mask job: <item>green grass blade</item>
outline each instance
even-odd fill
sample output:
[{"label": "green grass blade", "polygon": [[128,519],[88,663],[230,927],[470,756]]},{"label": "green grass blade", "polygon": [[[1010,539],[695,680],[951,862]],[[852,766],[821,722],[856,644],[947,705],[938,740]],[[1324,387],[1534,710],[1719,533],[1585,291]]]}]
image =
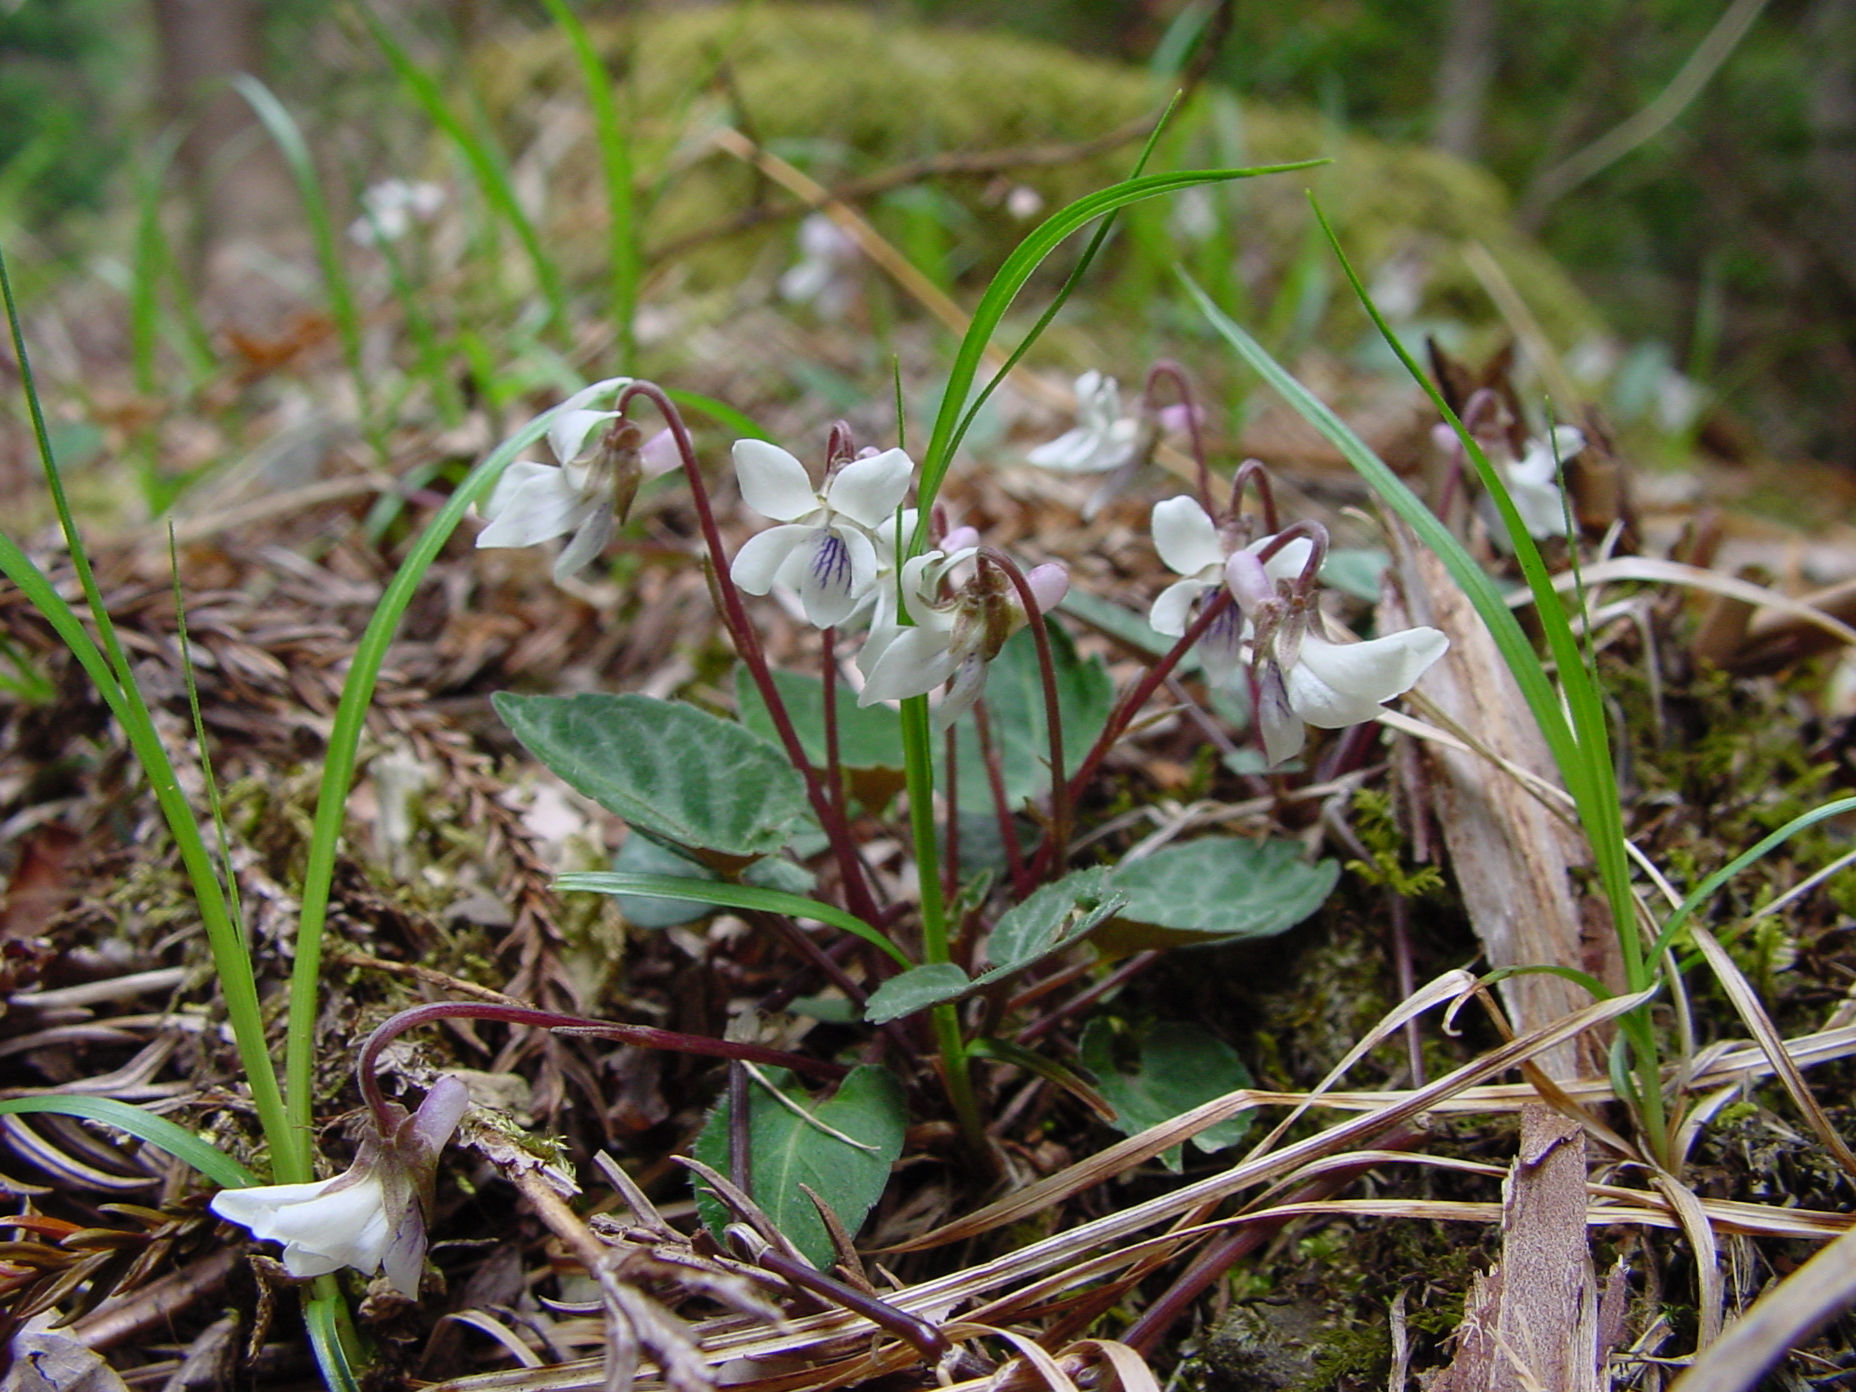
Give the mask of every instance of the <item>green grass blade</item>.
[{"label": "green grass blade", "polygon": [[1500,590],[1443,524],[1335,413],[1291,376],[1248,332],[1224,315],[1190,279],[1186,284],[1210,323],[1232,348],[1343,454],[1382,499],[1435,552],[1487,624],[1501,654],[1511,668],[1558,764],[1576,764],[1577,749],[1552,685]]},{"label": "green grass blade", "polygon": [[471,505],[488,495],[510,460],[545,434],[559,407],[534,419],[473,468],[419,536],[377,606],[351,661],[324,756],[324,770],[307,854],[286,1029],[284,1098],[289,1117],[299,1128],[295,1158],[304,1179],[308,1178],[314,1042],[322,942],[336,858],[359,746],[380,669],[401,620],[430,567]]},{"label": "green grass blade", "polygon": [[128,1103],[109,1098],[75,1095],[47,1095],[0,1100],[0,1115],[48,1113],[101,1122],[128,1133],[182,1161],[223,1188],[254,1187],[260,1182],[247,1168],[206,1141],[164,1117]]},{"label": "green grass blade", "polygon": [[1716,894],[1723,885],[1796,834],[1831,817],[1856,812],[1856,796],[1825,804],[1795,818],[1702,880],[1665,921],[1655,942],[1649,950],[1651,957],[1658,956],[1672,945],[1675,936],[1696,910]]},{"label": "green grass blade", "polygon": [[774,442],[773,436],[750,417],[733,406],[710,397],[687,390],[665,388],[665,395],[682,409],[706,416],[738,436]]},{"label": "green grass blade", "polygon": [[905,969],[915,965],[892,941],[865,921],[833,905],[791,893],[747,885],[645,873],[611,871],[566,873],[557,877],[553,886],[558,890],[648,896],[741,909],[758,910],[820,921],[846,931],[881,949]]},{"label": "green grass blade", "polygon": [[187,627],[185,599],[182,588],[175,529],[170,521],[168,531],[171,577],[177,624],[177,636],[185,687],[210,814],[217,838],[223,881],[233,923],[248,944],[238,885],[218,784],[212,764]]},{"label": "green grass blade", "polygon": [[313,1287],[313,1294],[304,1302],[304,1317],[313,1352],[328,1392],[361,1392],[361,1384],[351,1365],[343,1333],[345,1328],[352,1328],[352,1321],[334,1276],[325,1276],[317,1279]]},{"label": "green grass blade", "polygon": [[951,461],[956,427],[964,411],[986,349],[1007,310],[1041,263],[1068,237],[1094,219],[1139,201],[1194,186],[1308,168],[1327,161],[1309,160],[1286,164],[1234,169],[1188,171],[1146,175],[1117,184],[1066,205],[1033,231],[1010,255],[982,297],[958,350],[923,460],[918,499],[921,521],[909,551],[917,552],[925,545],[933,502]]},{"label": "green grass blade", "polygon": [[[974,397],[959,420],[945,450],[950,459],[959,447],[985,403],[1039,339],[1082,282],[1114,225],[1118,214],[1111,213],[1101,220],[1074,267],[1037,321],[986,384]],[[1176,93],[1142,148],[1130,176],[1135,179],[1140,176],[1177,107],[1181,94]]]},{"label": "green grass blade", "polygon": [[231,83],[252,108],[283,155],[295,182],[316,250],[330,309],[357,394],[363,433],[372,438],[378,453],[385,454],[384,443],[375,437],[371,384],[362,359],[363,332],[361,318],[336,238],[312,155],[297,122],[284,105],[264,84],[245,72],[234,76]]},{"label": "green grass blade", "polygon": [[245,1069],[255,1108],[284,1180],[308,1179],[306,1130],[302,1143],[303,1166],[300,1174],[289,1166],[296,1147],[266,1039],[253,966],[245,943],[231,915],[197,819],[186,798],[110,620],[71,509],[50,443],[5,258],[0,254],[0,288],[37,446],[71,558],[102,643],[93,643],[75,614],[23,552],[7,538],[0,559],[69,645],[121,722],[180,854],[201,915],[241,1063]]},{"label": "green grass blade", "polygon": [[1310,197],[1314,212],[1353,289],[1383,337],[1456,433],[1496,506],[1535,599],[1536,610],[1564,693],[1574,739],[1574,756],[1580,772],[1576,784],[1574,768],[1561,764],[1561,773],[1575,799],[1612,913],[1631,990],[1648,989],[1655,975],[1654,958],[1646,957],[1636,922],[1636,910],[1602,690],[1553,586],[1553,577],[1513,503],[1504,480],[1381,315],[1318,205]]},{"label": "green grass blade", "polygon": [[549,307],[550,321],[564,332],[567,324],[566,299],[558,269],[547,253],[536,228],[517,200],[501,152],[471,129],[446,100],[436,80],[414,61],[365,0],[358,12],[395,71],[430,118],[458,148],[487,202],[516,234],[533,266],[537,280]]},{"label": "green grass blade", "polygon": [[613,96],[614,83],[578,16],[565,0],[543,0],[566,35],[582,73],[602,159],[609,217],[609,251],[611,286],[611,313],[619,342],[621,370],[634,371],[636,350],[634,325],[641,260],[633,196],[633,168],[629,138],[619,119]]},{"label": "green grass blade", "polygon": [[165,173],[181,140],[181,131],[173,126],[163,133],[137,165],[137,224],[132,265],[130,320],[131,358],[137,392],[152,397],[158,390],[156,355],[160,328],[159,285],[169,255],[160,215]]}]

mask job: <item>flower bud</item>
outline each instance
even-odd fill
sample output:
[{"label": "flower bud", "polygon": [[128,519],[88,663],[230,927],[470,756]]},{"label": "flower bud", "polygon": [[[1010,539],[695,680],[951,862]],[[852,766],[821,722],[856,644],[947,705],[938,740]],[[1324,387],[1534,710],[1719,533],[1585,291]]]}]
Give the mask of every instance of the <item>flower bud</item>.
[{"label": "flower bud", "polygon": [[1275,600],[1275,588],[1258,556],[1249,550],[1236,550],[1229,555],[1225,563],[1226,583],[1241,609],[1254,620],[1257,613]]},{"label": "flower bud", "polygon": [[1047,562],[1032,569],[1025,577],[1037,604],[1040,613],[1048,613],[1060,603],[1067,593],[1069,582],[1068,570],[1058,562]]}]

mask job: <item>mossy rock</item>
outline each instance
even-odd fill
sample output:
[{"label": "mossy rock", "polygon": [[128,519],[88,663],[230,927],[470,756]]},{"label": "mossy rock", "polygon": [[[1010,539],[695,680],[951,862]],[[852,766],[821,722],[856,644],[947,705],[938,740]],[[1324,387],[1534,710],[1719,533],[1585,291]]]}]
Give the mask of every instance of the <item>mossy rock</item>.
[{"label": "mossy rock", "polygon": [[[1085,142],[1162,105],[1172,90],[1141,71],[1006,34],[924,27],[849,8],[760,5],[677,10],[591,28],[592,41],[616,80],[622,116],[629,111],[647,248],[667,248],[764,198],[790,201],[735,158],[705,147],[704,131],[733,122],[828,185],[935,153]],[[1457,251],[1466,240],[1486,245],[1562,348],[1602,327],[1602,319],[1560,268],[1513,224],[1504,188],[1481,168],[1426,148],[1386,143],[1340,130],[1316,114],[1244,103],[1217,89],[1202,92],[1175,121],[1151,168],[1277,163],[1326,156],[1326,168],[1229,184],[1217,194],[1238,226],[1243,278],[1267,294],[1307,246],[1311,219],[1304,190],[1314,190],[1356,263],[1369,275],[1395,257],[1420,256],[1429,269],[1421,312],[1476,326],[1493,322],[1497,314]],[[564,38],[549,31],[477,55],[475,81],[510,150],[527,150],[564,109],[584,104],[581,73]],[[606,205],[589,122],[578,136],[549,156],[547,234],[566,274],[592,286],[604,275]],[[942,179],[957,243],[950,261],[977,285],[1028,230],[1001,208],[997,178]],[[776,270],[791,258],[791,227],[775,224],[680,255],[680,281],[689,290],[730,287],[752,270]],[[1088,161],[1009,171],[1009,181],[1034,188],[1051,209],[1126,175],[1139,147],[1130,144]],[[1331,296],[1323,336],[1356,331],[1363,321],[1348,295]],[[874,212],[879,225],[893,231],[903,214],[893,198]]]}]

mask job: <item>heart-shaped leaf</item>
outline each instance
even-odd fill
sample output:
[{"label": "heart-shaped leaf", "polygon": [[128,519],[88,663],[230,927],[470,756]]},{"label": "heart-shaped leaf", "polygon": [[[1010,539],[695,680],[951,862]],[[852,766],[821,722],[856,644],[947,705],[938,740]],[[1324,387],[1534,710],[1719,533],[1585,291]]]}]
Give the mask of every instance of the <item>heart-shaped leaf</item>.
[{"label": "heart-shaped leaf", "polygon": [[1121,864],[1111,875],[1112,888],[1127,896],[1128,903],[1091,936],[1106,955],[1117,956],[1142,950],[1277,935],[1307,918],[1324,902],[1338,878],[1339,866],[1331,859],[1310,864],[1301,859],[1300,846],[1293,841],[1208,837],[1166,847],[1141,860]]},{"label": "heart-shaped leaf", "polygon": [[[1253,1085],[1251,1075],[1231,1047],[1197,1025],[1182,1022],[1157,1024],[1141,1043],[1138,1062],[1133,1072],[1123,1072],[1115,1056],[1115,1030],[1112,1022],[1098,1017],[1087,1026],[1079,1046],[1081,1062],[1095,1075],[1100,1093],[1119,1113],[1115,1126],[1126,1135],[1135,1135],[1233,1091]],[[1206,1129],[1193,1138],[1193,1145],[1208,1153],[1236,1144],[1247,1133],[1252,1116],[1244,1113]],[[1180,1170],[1181,1147],[1171,1147],[1162,1157],[1173,1172]]]},{"label": "heart-shaped leaf", "polygon": [[[878,768],[900,769],[904,766],[900,713],[885,705],[858,707],[855,694],[840,682],[836,695],[840,766],[849,769]],[[826,765],[826,750],[823,685],[820,677],[778,670],[771,673],[777,691],[787,710],[809,763],[822,770]],[[744,667],[737,667],[735,681],[737,705],[743,725],[771,743],[778,744],[776,727],[759,690]]]},{"label": "heart-shaped leaf", "polygon": [[[830,1100],[821,1103],[796,1084],[792,1074],[780,1068],[758,1069],[749,1087],[751,1197],[818,1268],[828,1271],[834,1258],[831,1240],[802,1184],[826,1200],[847,1231],[854,1234],[883,1192],[891,1167],[900,1154],[906,1125],[906,1097],[900,1082],[884,1068],[866,1065],[851,1071]],[[723,1174],[729,1173],[729,1103],[725,1097],[710,1115],[694,1147],[695,1157]],[[704,1222],[717,1237],[733,1218],[705,1184],[696,1183],[696,1201]]]},{"label": "heart-shaped leaf", "polygon": [[809,808],[802,779],[776,749],[741,726],[684,704],[638,694],[612,695],[587,693],[566,697],[495,694],[495,708],[526,748],[568,783],[645,833],[685,848],[710,853],[703,859],[725,871],[783,847]]}]

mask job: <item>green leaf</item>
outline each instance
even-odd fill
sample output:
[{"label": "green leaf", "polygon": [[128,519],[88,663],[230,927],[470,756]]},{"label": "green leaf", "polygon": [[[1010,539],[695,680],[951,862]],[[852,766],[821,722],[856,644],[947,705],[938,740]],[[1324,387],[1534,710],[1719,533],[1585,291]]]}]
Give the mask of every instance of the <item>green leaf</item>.
[{"label": "green leaf", "polygon": [[186,1163],[223,1188],[255,1187],[259,1180],[239,1162],[172,1121],[131,1104],[107,1098],[75,1095],[45,1095],[0,1101],[0,1115],[36,1113],[51,1113],[101,1122],[128,1133]]},{"label": "green leaf", "polygon": [[1379,548],[1338,548],[1330,551],[1318,577],[1326,584],[1370,603],[1379,601],[1381,592],[1381,578],[1390,564],[1390,554]]},{"label": "green leaf", "polygon": [[[1150,626],[1144,614],[1134,611],[1077,587],[1072,587],[1058,605],[1059,609],[1099,632],[1133,650],[1155,658],[1162,657],[1178,644],[1178,638],[1160,634]],[[1187,653],[1176,666],[1176,671],[1183,675],[1199,669],[1196,648]]]},{"label": "green leaf", "polygon": [[754,909],[825,922],[874,944],[905,968],[913,965],[905,954],[880,931],[851,914],[828,903],[774,889],[721,881],[709,882],[677,876],[612,871],[564,873],[553,882],[556,890],[638,895],[744,909]]},{"label": "green leaf", "polygon": [[[887,705],[857,706],[855,693],[839,683],[836,702],[841,766],[845,768],[903,768],[900,714]],[[823,689],[821,677],[776,670],[772,675],[777,692],[786,707],[809,763],[821,770],[827,767]],[[742,724],[770,743],[777,743],[778,735],[766,705],[745,666],[737,666],[735,679],[738,708]]]},{"label": "green leaf", "polygon": [[1094,868],[1078,871],[1040,889],[1002,915],[989,936],[987,952],[991,968],[977,978],[969,978],[964,970],[952,963],[935,963],[918,967],[885,981],[868,999],[865,1019],[878,1024],[997,985],[1044,959],[1077,944],[1128,902],[1128,896],[1111,888],[1109,870]]},{"label": "green leaf", "polygon": [[1116,867],[1111,886],[1126,895],[1129,903],[1092,935],[1096,944],[1106,955],[1121,955],[1139,950],[1273,936],[1304,920],[1320,907],[1338,879],[1339,865],[1329,859],[1310,865],[1301,859],[1299,845],[1293,841],[1208,837],[1166,847],[1145,858]]},{"label": "green leaf", "polygon": [[[821,1270],[829,1270],[835,1256],[827,1231],[800,1185],[807,1185],[828,1203],[847,1231],[854,1234],[884,1191],[892,1164],[900,1156],[907,1119],[905,1093],[899,1081],[884,1068],[867,1065],[853,1070],[829,1101],[820,1102],[800,1088],[787,1070],[765,1068],[750,1083],[751,1195],[786,1236]],[[728,1174],[729,1103],[725,1096],[710,1115],[694,1147],[695,1156],[722,1174]],[[727,1210],[700,1181],[695,1193],[702,1220],[717,1237],[730,1218]]]},{"label": "green leaf", "polygon": [[1035,891],[1022,902],[1006,911],[993,927],[986,949],[992,969],[979,979],[984,983],[1031,965],[1082,940],[1101,922],[1127,905],[1129,896],[1111,885],[1111,871],[1100,867],[1076,871]]},{"label": "green leaf", "polygon": [[777,749],[737,724],[684,704],[637,694],[613,695],[586,693],[564,698],[496,693],[494,707],[524,745],[569,784],[641,830],[684,848],[716,853],[706,859],[726,870],[780,849],[808,809],[803,781]]},{"label": "green leaf", "polygon": [[949,961],[921,965],[887,979],[868,997],[864,1018],[871,1023],[880,1024],[959,998],[974,988],[974,982],[962,968]]},{"label": "green leaf", "polygon": [[[1126,1135],[1135,1135],[1233,1091],[1251,1086],[1254,1080],[1231,1047],[1197,1025],[1182,1022],[1157,1024],[1141,1043],[1138,1064],[1132,1072],[1123,1072],[1115,1056],[1115,1028],[1109,1020],[1099,1017],[1091,1021],[1080,1042],[1080,1062],[1095,1075],[1100,1092],[1119,1114],[1115,1126]],[[1193,1138],[1193,1144],[1207,1154],[1241,1142],[1252,1120],[1246,1112],[1208,1128]],[[1169,1169],[1179,1172],[1182,1147],[1175,1146],[1162,1156]]]},{"label": "green leaf", "polygon": [[[614,871],[663,875],[700,881],[716,881],[716,871],[643,835],[629,836],[613,860]],[[649,930],[673,927],[708,916],[716,906],[689,900],[618,894],[618,906],[630,925]],[[768,856],[749,865],[741,874],[742,883],[800,895],[812,888],[815,878],[810,872],[782,856]]]},{"label": "green leaf", "polygon": [[[992,742],[1001,759],[1007,806],[1015,810],[1049,790],[1049,749],[1043,688],[1034,636],[1028,628],[1010,638],[991,665],[983,695],[991,717]],[[1108,719],[1114,700],[1113,682],[1099,658],[1080,658],[1067,632],[1047,620],[1063,730],[1066,775],[1075,772]],[[958,805],[966,812],[991,811],[993,804],[974,720],[957,723]],[[935,741],[937,785],[945,787],[944,744]]]}]

